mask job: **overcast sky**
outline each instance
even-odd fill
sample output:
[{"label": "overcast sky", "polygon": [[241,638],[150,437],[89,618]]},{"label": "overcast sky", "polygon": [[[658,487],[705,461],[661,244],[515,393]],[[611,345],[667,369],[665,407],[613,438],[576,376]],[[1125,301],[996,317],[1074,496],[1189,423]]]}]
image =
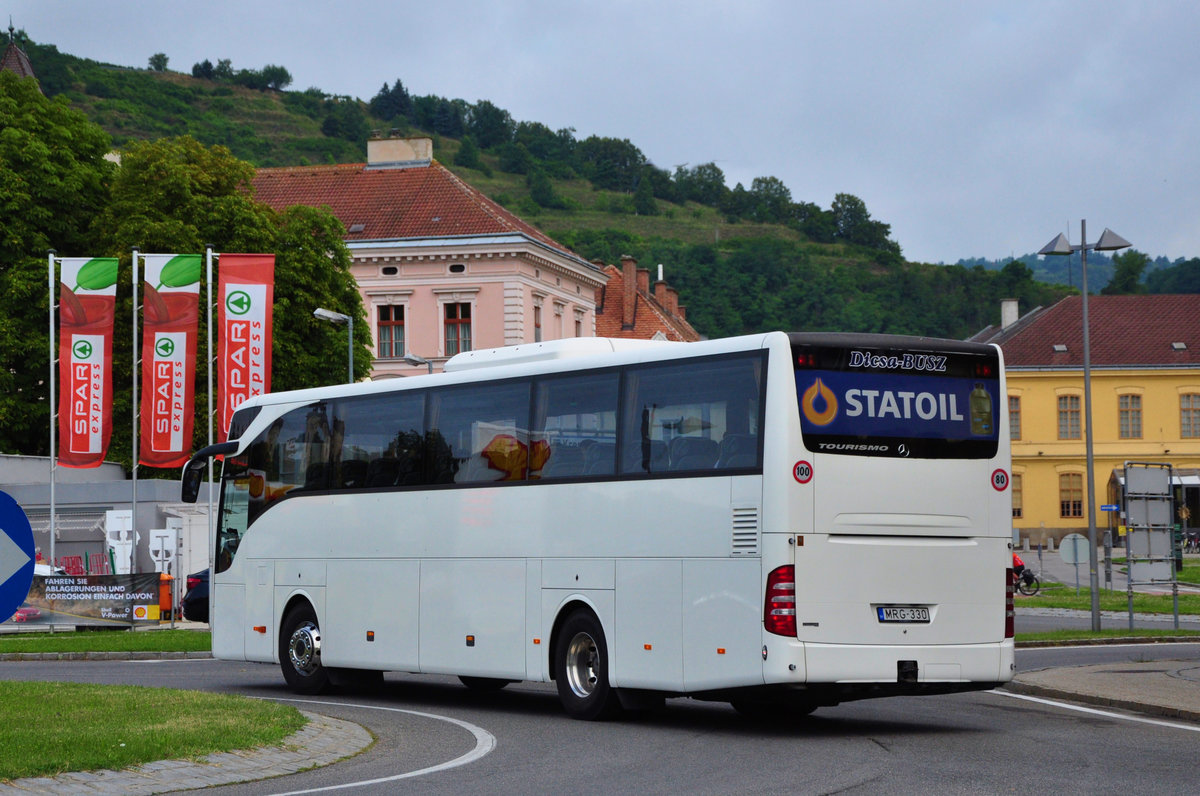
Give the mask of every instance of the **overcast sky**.
[{"label": "overcast sky", "polygon": [[575,129],[578,140],[594,135],[628,138],[659,168],[716,162],[732,187],[760,176],[779,177],[797,200],[828,207],[840,191],[860,197],[875,219],[887,222],[908,260],[951,263],[968,256],[1000,258],[1036,251],[1061,231],[1078,244],[1080,219],[1087,219],[1089,241],[1109,226],[1150,256],[1200,257],[1200,5],[1194,0],[1034,0],[921,2],[917,0],[758,0],[667,2],[540,0],[341,0],[337,2],[255,0],[191,2],[7,0],[0,8],[35,41],[56,44],[63,53],[142,68],[156,51],[169,56],[169,68],[187,73],[197,61],[230,58],[235,69],[281,64],[294,76],[293,90],[311,88],[368,99],[399,77],[411,93],[491,101],[522,120]]}]

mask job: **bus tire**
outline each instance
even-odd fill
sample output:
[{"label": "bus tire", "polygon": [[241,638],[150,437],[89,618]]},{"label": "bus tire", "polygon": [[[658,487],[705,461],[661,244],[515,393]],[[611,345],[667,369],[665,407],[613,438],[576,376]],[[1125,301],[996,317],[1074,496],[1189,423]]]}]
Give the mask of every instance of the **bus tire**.
[{"label": "bus tire", "polygon": [[459,680],[464,686],[473,691],[484,692],[492,692],[501,690],[514,681],[505,679],[471,676],[459,676]]},{"label": "bus tire", "polygon": [[297,606],[288,612],[283,622],[279,640],[279,656],[282,673],[290,688],[296,693],[310,695],[322,693],[328,689],[331,683],[329,672],[322,664],[320,655],[321,637],[316,615],[311,607],[306,603]]},{"label": "bus tire", "polygon": [[587,609],[579,609],[568,616],[559,630],[554,657],[555,680],[560,699],[566,712],[573,718],[584,720],[601,720],[616,716],[622,710],[616,691],[609,685],[609,660],[605,636],[599,620]]}]

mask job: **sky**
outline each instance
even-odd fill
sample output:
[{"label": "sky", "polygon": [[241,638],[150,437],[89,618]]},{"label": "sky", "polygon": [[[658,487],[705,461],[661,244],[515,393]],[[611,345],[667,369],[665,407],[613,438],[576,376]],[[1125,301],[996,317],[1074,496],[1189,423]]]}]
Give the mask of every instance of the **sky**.
[{"label": "sky", "polygon": [[768,175],[784,181],[794,199],[829,208],[838,192],[858,196],[875,219],[888,223],[907,260],[936,263],[975,257],[999,259],[1035,252],[1061,232],[1077,245],[1084,219],[1090,243],[1108,226],[1150,257],[1200,257],[1200,5],[1193,0],[971,0],[690,0],[686,2],[607,0],[339,0],[252,0],[203,2],[4,0],[0,8],[36,42],[56,44],[61,52],[119,65],[145,67],[153,53],[166,53],[170,69],[190,73],[193,63],[229,58],[235,70],[282,64],[294,76],[292,87],[368,99],[399,78],[411,94],[491,101],[519,120],[575,129],[579,141],[591,135],[628,138],[660,169],[716,162],[731,188]]}]

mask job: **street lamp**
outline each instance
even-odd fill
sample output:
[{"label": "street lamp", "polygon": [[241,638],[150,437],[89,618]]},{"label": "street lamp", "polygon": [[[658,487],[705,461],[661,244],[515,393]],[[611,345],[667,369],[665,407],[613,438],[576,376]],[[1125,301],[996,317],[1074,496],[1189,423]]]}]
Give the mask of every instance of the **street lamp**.
[{"label": "street lamp", "polygon": [[353,342],[353,320],[351,316],[321,308],[313,310],[313,317],[334,323],[339,325],[346,324],[348,329],[348,383],[354,383]]},{"label": "street lamp", "polygon": [[1043,255],[1069,255],[1076,251],[1081,253],[1082,328],[1085,425],[1085,434],[1090,585],[1091,593],[1091,622],[1093,632],[1101,629],[1099,606],[1099,586],[1095,514],[1096,508],[1095,496],[1091,396],[1090,344],[1088,307],[1087,254],[1088,250],[1109,251],[1123,249],[1132,245],[1107,227],[1094,245],[1086,242],[1086,220],[1081,220],[1081,244],[1071,245],[1065,235],[1061,233],[1037,253]]},{"label": "street lamp", "polygon": [[427,359],[411,353],[407,353],[403,356],[403,360],[408,364],[415,366],[426,365],[428,368],[428,374],[433,374],[433,363]]}]

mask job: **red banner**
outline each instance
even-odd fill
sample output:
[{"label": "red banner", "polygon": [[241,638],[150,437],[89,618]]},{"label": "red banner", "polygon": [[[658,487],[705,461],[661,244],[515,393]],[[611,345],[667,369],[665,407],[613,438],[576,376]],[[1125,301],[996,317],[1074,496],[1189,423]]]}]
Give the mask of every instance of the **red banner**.
[{"label": "red banner", "polygon": [[61,262],[59,309],[59,369],[60,379],[58,464],[74,468],[97,467],[103,462],[112,431],[112,349],[118,262],[116,258],[62,258]]},{"label": "red banner", "polygon": [[221,254],[219,262],[218,315],[218,441],[225,441],[233,413],[249,397],[270,392],[274,255],[262,254]]},{"label": "red banner", "polygon": [[163,468],[179,467],[186,463],[191,449],[194,417],[194,383],[198,330],[200,281],[203,273],[200,255],[144,255],[143,303],[145,324],[142,341],[142,389],[140,413],[140,427],[142,443],[139,447],[139,464]]}]

